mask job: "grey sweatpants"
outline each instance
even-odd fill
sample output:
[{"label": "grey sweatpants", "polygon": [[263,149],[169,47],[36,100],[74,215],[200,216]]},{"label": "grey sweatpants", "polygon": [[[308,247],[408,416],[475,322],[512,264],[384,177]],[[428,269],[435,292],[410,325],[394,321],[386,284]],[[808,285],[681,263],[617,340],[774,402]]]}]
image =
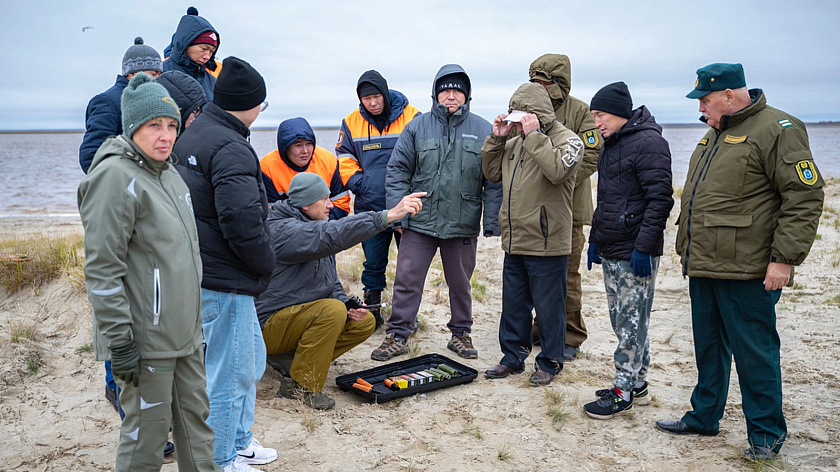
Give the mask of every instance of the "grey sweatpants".
[{"label": "grey sweatpants", "polygon": [[115,378],[121,389],[120,401],[125,414],[121,427],[115,471],[160,471],[163,461],[163,452],[171,425],[179,471],[222,471],[213,461],[213,446],[214,432],[206,422],[209,412],[209,402],[206,390],[203,350],[199,348],[188,356],[171,359],[141,359],[141,374],[138,388]]},{"label": "grey sweatpants", "polygon": [[439,239],[406,229],[401,237],[394,284],[392,313],[388,321],[387,333],[393,333],[405,339],[413,333],[413,327],[421,302],[425,280],[431,262],[439,247],[445,280],[449,288],[449,298],[451,317],[447,326],[454,335],[459,336],[471,332],[472,320],[471,288],[470,281],[476,262],[477,238],[465,238]]},{"label": "grey sweatpants", "polygon": [[636,277],[628,260],[603,259],[602,264],[611,324],[618,339],[618,344],[614,353],[614,362],[616,370],[614,378],[614,386],[629,392],[639,382],[646,381],[650,360],[648,329],[660,257],[652,257],[652,275],[648,277]]}]

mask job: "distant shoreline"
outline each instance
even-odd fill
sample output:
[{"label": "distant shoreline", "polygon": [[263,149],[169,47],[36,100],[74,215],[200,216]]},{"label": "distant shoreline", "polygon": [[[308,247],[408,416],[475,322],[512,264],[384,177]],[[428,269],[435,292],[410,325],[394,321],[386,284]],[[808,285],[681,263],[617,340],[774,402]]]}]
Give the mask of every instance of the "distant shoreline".
[{"label": "distant shoreline", "polygon": [[[60,130],[0,130],[0,134],[63,134],[84,133],[84,130]],[[664,128],[704,128],[708,125],[698,122],[696,123],[659,123]],[[821,127],[840,126],[840,121],[822,121],[818,122],[804,123],[809,127]],[[313,130],[317,131],[332,130],[337,130],[339,127],[329,126],[312,126]],[[250,131],[276,131],[277,127],[253,127]]]}]

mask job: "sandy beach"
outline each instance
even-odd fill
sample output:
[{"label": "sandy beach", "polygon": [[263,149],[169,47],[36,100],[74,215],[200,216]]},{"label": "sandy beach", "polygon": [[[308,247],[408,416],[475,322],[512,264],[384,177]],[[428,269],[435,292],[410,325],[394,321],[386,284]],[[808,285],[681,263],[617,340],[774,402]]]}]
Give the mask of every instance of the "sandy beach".
[{"label": "sandy beach", "polygon": [[[411,340],[414,355],[441,353],[479,371],[475,382],[379,405],[364,403],[354,395],[338,390],[336,376],[381,365],[368,357],[384,338],[384,329],[334,363],[324,391],[338,402],[334,410],[320,413],[291,400],[276,397],[280,377],[269,368],[258,386],[255,435],[263,444],[279,449],[280,459],[261,468],[267,471],[542,471],[546,470],[703,471],[756,470],[741,456],[748,443],[734,364],[727,407],[718,437],[672,436],[655,429],[655,420],[678,419],[689,406],[689,398],[696,379],[689,308],[688,281],[681,276],[678,257],[673,252],[677,203],[668,224],[651,323],[650,406],[636,406],[632,413],[606,422],[588,418],[581,407],[594,398],[594,390],[611,385],[615,337],[610,326],[600,267],[589,272],[583,263],[584,314],[589,333],[579,358],[569,364],[548,388],[531,388],[526,381],[534,363],[531,355],[524,374],[490,382],[482,374],[501,358],[497,340],[503,254],[498,238],[480,239],[476,276],[487,287],[483,300],[474,300],[473,340],[480,353],[477,360],[462,360],[447,350],[448,297],[439,264],[430,270],[420,311],[421,329]],[[121,420],[104,397],[103,367],[86,347],[91,343],[92,310],[80,285],[65,277],[41,287],[0,298],[0,469],[27,471],[112,471]],[[815,243],[805,264],[796,270],[795,286],[786,288],[777,307],[784,389],[784,409],[790,434],[778,462],[761,470],[838,471],[840,451],[830,438],[840,436],[840,408],[836,402],[840,361],[840,181],[832,180],[826,188],[826,203]],[[7,237],[44,233],[71,235],[83,233],[77,217],[34,216],[23,218],[0,218],[0,233]],[[12,342],[11,329],[30,320],[37,320],[37,335]],[[360,247],[339,255],[339,264],[345,274],[361,264]],[[350,294],[362,294],[359,281],[344,281]],[[177,471],[173,458],[167,458],[163,471]],[[27,364],[39,365],[35,374]]]}]

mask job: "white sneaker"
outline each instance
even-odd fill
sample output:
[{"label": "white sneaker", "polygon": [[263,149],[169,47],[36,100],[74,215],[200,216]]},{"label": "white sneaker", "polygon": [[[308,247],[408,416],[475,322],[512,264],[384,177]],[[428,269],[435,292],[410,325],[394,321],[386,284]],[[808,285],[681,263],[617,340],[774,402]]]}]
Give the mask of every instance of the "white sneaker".
[{"label": "white sneaker", "polygon": [[241,462],[240,463],[238,458],[230,463],[224,468],[224,472],[263,472],[258,469],[253,468],[249,465]]},{"label": "white sneaker", "polygon": [[263,447],[253,436],[246,450],[237,450],[238,456],[235,462],[243,464],[267,464],[274,461],[278,458],[278,453],[275,449]]}]

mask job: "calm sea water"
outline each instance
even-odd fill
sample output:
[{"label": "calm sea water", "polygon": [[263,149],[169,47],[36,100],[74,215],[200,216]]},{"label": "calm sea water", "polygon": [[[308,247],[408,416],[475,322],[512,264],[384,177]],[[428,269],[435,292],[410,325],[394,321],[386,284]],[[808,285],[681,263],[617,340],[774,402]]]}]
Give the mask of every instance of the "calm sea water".
[{"label": "calm sea water", "polygon": [[[83,137],[83,133],[0,133],[0,217],[30,215],[61,214],[76,214],[76,188],[84,176],[78,163],[78,149]],[[813,125],[808,127],[811,149],[818,167],[826,177],[840,178],[840,125]],[[703,126],[692,127],[665,127],[663,134],[671,148],[674,180],[676,185],[682,185],[687,171],[688,160],[698,141],[708,129]],[[251,143],[260,157],[276,148],[276,131],[254,131],[251,136]],[[320,129],[315,131],[318,145],[332,150],[337,139],[338,129]]]}]

